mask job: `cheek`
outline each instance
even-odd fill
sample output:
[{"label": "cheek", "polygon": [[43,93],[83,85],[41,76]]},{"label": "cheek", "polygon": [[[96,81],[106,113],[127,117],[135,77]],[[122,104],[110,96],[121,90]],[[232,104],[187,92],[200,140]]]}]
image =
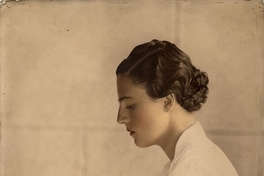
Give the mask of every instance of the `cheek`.
[{"label": "cheek", "polygon": [[155,108],[157,109],[153,109],[150,111],[146,112],[146,119],[144,119],[144,123],[150,128],[150,130],[158,131],[163,129],[160,129],[164,127],[162,127],[166,120],[166,117],[164,115],[164,111],[161,110],[163,109],[158,109],[158,107]]},{"label": "cheek", "polygon": [[142,109],[142,110],[135,113],[135,119],[134,119],[136,124],[139,126],[143,126],[146,131],[147,129],[152,127],[153,125],[154,127],[157,122],[158,117],[159,119],[159,114],[152,110],[153,109],[149,109],[145,108],[147,109]]},{"label": "cheek", "polygon": [[133,126],[139,128],[137,129],[141,129],[143,126],[144,128],[148,126],[151,118],[149,117],[151,117],[149,113],[149,112],[146,111],[146,108],[145,110],[143,106],[142,108],[134,109],[136,110],[131,111],[129,115],[130,115],[130,124]]},{"label": "cheek", "polygon": [[132,118],[133,122],[137,124],[138,125],[144,125],[148,120],[148,118],[145,112],[143,111],[135,111],[133,114]]}]

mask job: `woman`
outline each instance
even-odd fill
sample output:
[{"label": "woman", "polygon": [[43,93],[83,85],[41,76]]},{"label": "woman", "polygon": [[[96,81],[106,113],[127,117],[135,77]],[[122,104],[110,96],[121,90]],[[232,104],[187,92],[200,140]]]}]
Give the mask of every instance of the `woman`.
[{"label": "woman", "polygon": [[135,47],[127,58],[122,61],[116,70],[117,80],[117,90],[120,104],[117,121],[121,124],[125,125],[127,130],[134,139],[135,144],[139,147],[146,147],[156,145],[161,147],[171,161],[169,169],[169,176],[205,176],[209,175],[220,176],[236,176],[237,174],[232,164],[220,149],[206,137],[202,127],[199,122],[195,120],[192,112],[200,109],[202,104],[206,102],[208,91],[207,85],[209,81],[206,73],[201,71],[193,66],[188,55],[182,51],[173,44],[167,41],[152,40],[152,41]]}]

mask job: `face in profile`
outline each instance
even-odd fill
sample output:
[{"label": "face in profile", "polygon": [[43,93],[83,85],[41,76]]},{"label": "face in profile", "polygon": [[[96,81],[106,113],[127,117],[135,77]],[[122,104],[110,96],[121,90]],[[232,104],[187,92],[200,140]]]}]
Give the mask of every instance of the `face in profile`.
[{"label": "face in profile", "polygon": [[135,144],[140,147],[146,147],[160,143],[164,143],[165,138],[167,131],[169,123],[169,118],[168,114],[164,110],[164,102],[165,98],[155,99],[151,98],[143,87],[134,84],[131,79],[126,76],[122,75],[117,75],[117,89],[120,106],[119,107],[118,115],[117,119],[118,123],[125,125],[126,129],[130,135],[134,138]]}]

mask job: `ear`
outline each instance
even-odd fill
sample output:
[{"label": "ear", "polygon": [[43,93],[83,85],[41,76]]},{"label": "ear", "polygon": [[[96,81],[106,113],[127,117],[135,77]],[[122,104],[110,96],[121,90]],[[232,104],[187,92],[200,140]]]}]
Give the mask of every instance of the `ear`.
[{"label": "ear", "polygon": [[170,94],[165,97],[163,98],[165,98],[164,103],[164,111],[167,112],[171,111],[173,108],[176,102],[175,95],[172,93]]}]

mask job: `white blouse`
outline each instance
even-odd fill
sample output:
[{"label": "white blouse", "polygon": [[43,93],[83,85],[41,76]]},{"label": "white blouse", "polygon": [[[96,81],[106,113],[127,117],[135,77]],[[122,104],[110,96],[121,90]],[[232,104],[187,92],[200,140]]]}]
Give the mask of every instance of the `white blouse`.
[{"label": "white blouse", "polygon": [[180,137],[176,145],[176,148],[174,158],[170,165],[168,175],[171,176],[238,176],[236,171],[232,164],[227,157],[219,147],[215,145],[212,141],[207,138],[202,127],[199,122],[197,122],[186,130],[183,133]]}]

